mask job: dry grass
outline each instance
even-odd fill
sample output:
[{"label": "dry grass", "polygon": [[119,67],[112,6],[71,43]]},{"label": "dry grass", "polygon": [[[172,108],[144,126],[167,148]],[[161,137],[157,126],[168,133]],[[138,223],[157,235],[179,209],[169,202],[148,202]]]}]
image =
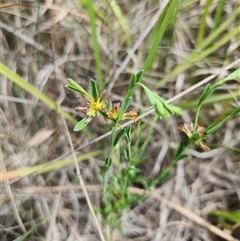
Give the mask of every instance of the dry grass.
[{"label": "dry grass", "polygon": [[[216,234],[209,226],[200,224],[193,216],[186,216],[185,209],[217,226],[216,222],[209,218],[209,213],[217,209],[229,211],[240,210],[240,160],[239,156],[240,142],[239,116],[229,121],[216,133],[210,136],[208,140],[212,150],[206,153],[194,149],[188,150],[190,157],[179,162],[168,180],[155,188],[146,200],[136,204],[124,213],[121,221],[124,234],[114,232],[111,240],[144,241],[150,240],[173,241],[213,241],[230,240],[231,234],[240,241],[239,226]],[[64,111],[68,112],[79,120],[83,115],[77,116],[73,109],[78,105],[77,96],[65,89],[66,79],[70,77],[87,89],[89,78],[96,76],[95,65],[88,14],[84,5],[78,6],[75,1],[48,1],[44,3],[31,2],[17,3],[3,1],[0,6],[0,21],[1,61],[33,86],[56,102]],[[175,104],[185,105],[186,109],[181,117],[172,117],[165,121],[153,122],[153,116],[150,111],[141,121],[148,124],[142,130],[141,139],[142,143],[148,136],[148,126],[154,125],[154,130],[140,166],[141,172],[148,177],[155,177],[172,159],[180,139],[177,129],[178,124],[184,122],[188,123],[194,119],[194,108],[187,107],[186,103],[194,102],[201,94],[203,86],[190,90],[190,88],[212,74],[215,80],[226,76],[228,72],[239,67],[240,32],[212,53],[192,64],[189,68],[173,77],[169,76],[164,82],[158,82],[197,50],[196,38],[201,21],[201,15],[204,10],[205,1],[185,1],[181,6],[176,24],[167,31],[159,48],[152,66],[143,77],[143,82],[158,94],[168,100],[180,94]],[[81,187],[78,182],[74,164],[72,163],[60,168],[57,166],[49,172],[29,174],[1,183],[0,224],[0,241],[15,240],[43,220],[42,224],[24,240],[37,240],[96,241],[100,239],[95,222],[91,214]],[[7,134],[1,137],[1,173],[42,164],[56,163],[72,155],[64,123],[60,115],[43,104],[37,99],[1,75],[0,80],[1,134]],[[98,17],[96,21],[101,58],[101,64],[105,86],[113,95],[113,99],[122,100],[126,93],[130,74],[141,69],[151,46],[157,21],[167,1],[118,1],[130,31],[130,38],[120,26],[107,1],[95,1],[95,8],[104,15],[103,21]],[[77,157],[100,149],[98,154],[94,156],[90,154],[86,160],[79,163],[82,177],[86,185],[92,205],[101,205],[101,188],[98,176],[99,168],[103,163],[108,151],[109,137],[103,135],[111,130],[111,125],[103,125],[94,119],[87,128],[78,133],[72,132],[73,123],[68,122],[70,135]],[[201,112],[201,122],[207,125],[223,119],[232,107],[239,105],[239,95],[222,102],[206,105]],[[228,19],[239,6],[238,0],[231,0],[223,6],[222,21]],[[206,22],[205,35],[210,34],[218,1],[212,1]],[[146,99],[141,91],[137,89],[133,104],[136,109],[146,111]],[[216,93],[219,94],[239,91],[239,82],[233,80]],[[221,36],[239,24],[239,16]],[[159,199],[154,198],[157,194],[171,201],[172,205]],[[102,229],[106,241],[110,231],[108,227]],[[109,19],[111,26],[107,26],[105,19]],[[182,212],[178,210],[179,204],[183,208]],[[235,64],[226,69],[231,62]]]}]

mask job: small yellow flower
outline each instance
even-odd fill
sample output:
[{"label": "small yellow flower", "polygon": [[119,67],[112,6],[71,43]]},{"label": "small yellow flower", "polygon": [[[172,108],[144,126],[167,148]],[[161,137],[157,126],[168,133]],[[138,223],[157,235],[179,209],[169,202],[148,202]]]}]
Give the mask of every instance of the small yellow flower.
[{"label": "small yellow flower", "polygon": [[112,110],[107,112],[106,115],[107,113],[108,118],[115,120],[118,118],[118,113],[120,106],[120,102],[116,102],[118,103],[113,103]]},{"label": "small yellow flower", "polygon": [[[204,126],[198,124],[197,127],[196,134],[197,132],[200,137],[200,139],[193,142],[196,144],[196,145],[206,152],[210,151],[210,148],[203,144],[203,142],[201,141],[204,136],[205,131],[205,127],[202,127]],[[178,130],[185,133],[188,137],[190,139],[191,139],[194,133],[194,127],[192,121],[189,126],[185,123],[178,126]]]},{"label": "small yellow flower", "polygon": [[106,94],[106,91],[103,91],[98,99],[95,100],[94,98],[89,95],[87,97],[85,94],[85,99],[84,99],[80,97],[78,99],[86,104],[84,105],[86,106],[82,107],[80,106],[75,108],[76,111],[83,111],[88,116],[94,117],[95,116],[100,114],[100,111],[106,111],[107,105],[106,98],[107,100],[110,96],[110,94]]},{"label": "small yellow flower", "polygon": [[[120,104],[120,102],[116,102],[118,103],[113,103],[113,107],[112,107],[111,111],[109,111],[106,113],[108,117],[109,118],[113,120],[117,120],[119,112]],[[134,121],[135,123],[137,120],[137,113],[133,108],[131,111],[124,113],[121,119],[122,120],[124,120],[129,119]]]},{"label": "small yellow flower", "polygon": [[134,108],[133,110],[132,108],[132,110],[123,114],[122,119],[123,120],[127,119],[131,119],[132,120],[136,123],[138,119],[137,118],[137,113]]}]

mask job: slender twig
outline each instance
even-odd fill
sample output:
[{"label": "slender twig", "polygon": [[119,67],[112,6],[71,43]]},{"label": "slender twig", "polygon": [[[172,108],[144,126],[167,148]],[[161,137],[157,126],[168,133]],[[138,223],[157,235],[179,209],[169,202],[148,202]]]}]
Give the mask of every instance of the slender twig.
[{"label": "slender twig", "polygon": [[74,158],[75,166],[78,178],[83,191],[85,197],[91,213],[92,215],[98,231],[102,241],[105,241],[105,239],[101,230],[101,228],[99,224],[95,213],[90,199],[85,185],[79,168],[76,156],[73,145],[71,137],[69,132],[68,129],[65,119],[62,114],[61,115],[64,125],[69,143],[73,157]]}]

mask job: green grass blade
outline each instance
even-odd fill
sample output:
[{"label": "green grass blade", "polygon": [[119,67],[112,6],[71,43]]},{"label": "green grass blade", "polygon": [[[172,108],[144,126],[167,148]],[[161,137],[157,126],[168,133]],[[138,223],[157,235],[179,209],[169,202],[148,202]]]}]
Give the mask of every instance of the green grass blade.
[{"label": "green grass blade", "polygon": [[240,212],[239,210],[233,211],[221,211],[218,210],[211,212],[211,216],[212,215],[219,218],[220,219],[227,219],[227,220],[235,223],[240,225]]},{"label": "green grass blade", "polygon": [[[178,4],[178,0],[172,0],[169,6],[167,11],[160,28],[154,41],[152,45],[152,46],[151,50],[150,50],[146,60],[142,69],[146,70],[145,71],[151,66],[152,60],[155,54],[165,32],[169,22],[171,19],[175,11]],[[177,14],[176,12],[175,14]]]},{"label": "green grass blade", "polygon": [[[21,169],[17,169],[12,171],[4,172],[0,172],[1,180],[0,178],[0,183],[2,183],[13,179],[18,178],[24,177],[33,174],[42,174],[48,172],[54,171],[61,168],[74,164],[74,160],[71,156],[71,158],[64,159],[58,160],[58,161],[46,164],[42,164],[26,167]],[[86,160],[90,158],[90,157],[94,157],[99,155],[103,152],[100,150],[92,152],[78,156],[77,155],[77,160],[78,162]]]},{"label": "green grass blade", "polygon": [[196,52],[194,52],[188,56],[188,58],[182,63],[184,64],[179,65],[173,69],[173,71],[166,75],[163,79],[159,80],[157,84],[157,88],[161,86],[163,84],[170,78],[172,78],[179,74],[183,72],[187,69],[194,65],[194,63],[195,63],[203,59],[208,56],[221,47],[225,44],[232,38],[238,34],[239,34],[239,26],[237,26],[234,28],[223,36],[223,37],[214,44],[204,51],[200,53]]},{"label": "green grass blade", "polygon": [[41,101],[47,106],[51,109],[56,111],[58,113],[62,112],[63,116],[75,125],[76,121],[72,116],[65,112],[61,111],[60,107],[58,107],[56,103],[51,99],[47,96],[43,94],[43,93],[39,91],[33,86],[29,83],[27,82],[1,62],[0,63],[0,74],[4,75],[5,76],[14,83],[18,85],[18,86],[31,94]]},{"label": "green grass blade", "polygon": [[41,220],[35,225],[32,227],[25,233],[20,237],[15,240],[18,241],[22,241],[26,240],[27,237],[32,233],[39,227],[43,224],[44,221],[46,221],[46,217],[45,219]]},{"label": "green grass blade", "polygon": [[129,47],[131,44],[131,33],[127,19],[126,19],[121,10],[121,9],[118,4],[117,1],[113,0],[107,0],[107,2],[111,8],[112,10],[112,11],[116,17],[120,26],[124,32],[126,37],[126,42]]},{"label": "green grass blade", "polygon": [[95,17],[92,0],[88,0],[87,3],[88,15],[89,13],[91,27],[92,33],[93,48],[95,61],[96,65],[97,75],[98,83],[100,91],[102,91],[104,87],[102,71],[101,66],[101,58],[99,46],[97,36],[96,26],[95,21]]},{"label": "green grass blade", "polygon": [[234,21],[239,17],[240,11],[240,7],[238,7],[226,21],[220,24],[219,28],[218,28],[202,41],[202,43],[198,45],[198,50],[204,50],[208,46],[212,44],[216,44],[214,43],[217,42],[219,37],[225,30],[229,28]]},{"label": "green grass blade", "polygon": [[[117,28],[114,26],[113,25],[111,19],[107,16],[105,12],[101,11],[102,10],[93,6],[94,12],[97,17],[96,19],[96,23],[98,23],[97,21],[97,18],[101,19],[101,24],[99,21],[99,24],[103,25],[102,24],[102,22],[106,25],[107,29],[109,29],[111,33],[109,34],[118,35],[119,39],[121,39],[122,42],[126,41],[126,39],[124,35],[122,34],[120,34],[119,28]],[[80,0],[81,4],[85,7],[87,6],[87,0]],[[79,5],[78,3],[79,7],[81,7],[80,4]]]},{"label": "green grass blade", "polygon": [[[240,99],[240,91],[238,90],[230,93],[224,94],[218,94],[212,95],[204,101],[203,106],[207,105],[211,105],[217,103],[230,100],[234,98],[238,99],[239,97]],[[179,103],[179,106],[184,109],[191,109],[197,107],[199,101],[198,98],[197,100],[198,96],[195,101],[183,101]]]},{"label": "green grass blade", "polygon": [[214,32],[218,27],[220,25],[220,21],[223,13],[224,7],[226,0],[220,0],[218,4],[214,18],[214,23],[213,28],[212,28],[210,33]]},{"label": "green grass blade", "polygon": [[202,16],[202,19],[201,20],[199,29],[196,42],[198,44],[196,44],[198,47],[199,43],[201,43],[204,38],[204,36],[206,25],[206,19],[209,11],[210,5],[211,7],[212,0],[207,0]]}]

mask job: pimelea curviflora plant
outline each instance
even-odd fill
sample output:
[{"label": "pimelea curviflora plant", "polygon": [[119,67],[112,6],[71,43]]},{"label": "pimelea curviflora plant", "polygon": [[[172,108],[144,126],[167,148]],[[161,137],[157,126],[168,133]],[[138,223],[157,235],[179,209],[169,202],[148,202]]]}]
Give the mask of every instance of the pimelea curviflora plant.
[{"label": "pimelea curviflora plant", "polygon": [[[139,150],[137,146],[133,146],[131,137],[132,133],[130,126],[123,128],[121,122],[125,120],[131,120],[140,127],[138,120],[138,114],[134,108],[127,111],[132,101],[134,92],[137,87],[142,87],[150,104],[154,106],[158,117],[162,119],[168,117],[173,114],[180,114],[182,109],[168,103],[140,82],[143,74],[143,70],[138,73],[131,76],[127,93],[122,103],[118,102],[112,102],[110,99],[111,95],[103,91],[99,94],[96,81],[92,79],[89,80],[89,90],[87,91],[78,84],[73,79],[68,79],[67,88],[80,94],[78,98],[80,102],[80,106],[76,107],[75,110],[84,112],[86,116],[74,126],[74,131],[79,131],[86,127],[94,117],[98,117],[103,124],[107,118],[113,122],[108,156],[106,158],[101,172],[99,176],[103,183],[103,206],[96,208],[102,215],[104,224],[110,224],[113,230],[117,228],[120,229],[119,220],[124,209],[128,208],[132,203],[141,199],[142,197],[129,193],[128,187],[137,182],[144,183],[148,189],[152,184],[152,180],[140,175],[140,170],[136,167],[140,159],[140,153],[144,153],[145,147],[149,140],[145,142],[143,147]],[[127,167],[122,167],[121,165],[114,163],[118,173],[114,175],[110,174],[106,175],[109,169],[113,164],[112,156],[115,148],[119,148],[119,143],[121,139],[125,140],[126,146],[123,151],[124,157],[127,163]],[[140,129],[137,127],[137,135],[140,135]],[[153,130],[150,127],[150,132]]]},{"label": "pimelea curviflora plant", "polygon": [[[129,192],[128,188],[134,184],[139,183],[148,191],[148,189],[164,181],[169,177],[171,169],[175,165],[181,160],[187,157],[186,150],[193,144],[198,146],[204,151],[210,151],[210,149],[203,141],[206,136],[219,128],[228,120],[234,117],[240,113],[240,106],[236,107],[222,121],[212,124],[205,128],[198,123],[199,119],[200,109],[207,98],[220,86],[224,84],[227,80],[240,78],[240,68],[227,77],[212,86],[208,83],[199,99],[194,122],[189,124],[184,123],[178,126],[178,130],[186,134],[189,141],[186,143],[180,141],[176,152],[169,165],[155,178],[149,178],[142,175],[137,167],[141,162],[152,132],[154,127],[149,127],[148,136],[143,144],[139,142],[143,126],[135,109],[127,111],[132,102],[134,90],[138,87],[142,87],[149,102],[156,112],[154,119],[156,122],[158,118],[164,119],[174,114],[181,115],[181,110],[178,106],[171,105],[140,82],[143,74],[143,70],[136,74],[132,75],[129,83],[128,90],[122,102],[112,103],[110,99],[111,95],[103,91],[99,94],[96,81],[91,78],[89,82],[89,92],[85,90],[72,79],[68,79],[69,83],[65,87],[80,94],[79,98],[81,105],[75,108],[76,111],[83,111],[86,116],[74,126],[74,131],[81,131],[96,115],[104,123],[106,119],[111,120],[113,124],[108,154],[106,157],[99,176],[103,184],[103,192],[102,205],[95,208],[103,216],[103,225],[110,225],[112,231],[116,229],[121,231],[120,220],[123,211],[131,206],[132,203],[142,200],[145,196],[138,196]],[[132,141],[132,131],[131,126],[124,127],[120,124],[125,120],[131,120],[136,124],[135,137],[135,142]],[[120,155],[118,155],[119,160],[116,160],[116,153],[121,153],[120,139],[125,142],[121,157],[124,157],[126,165],[120,165]],[[109,169],[113,164],[115,168],[115,173],[109,172]]]}]

